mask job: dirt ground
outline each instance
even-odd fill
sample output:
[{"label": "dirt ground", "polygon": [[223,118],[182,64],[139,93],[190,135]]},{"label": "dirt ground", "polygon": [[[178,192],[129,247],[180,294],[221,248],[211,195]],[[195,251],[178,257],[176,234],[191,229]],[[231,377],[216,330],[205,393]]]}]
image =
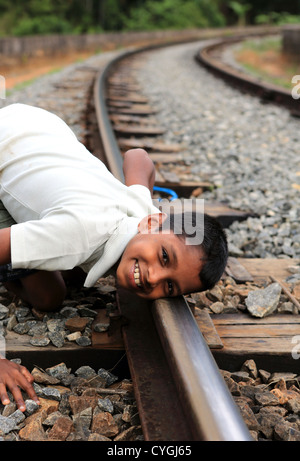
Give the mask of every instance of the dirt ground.
[{"label": "dirt ground", "polygon": [[5,84],[6,90],[10,90],[19,85],[25,83],[43,75],[57,70],[78,61],[83,60],[94,54],[93,52],[81,52],[79,53],[75,52],[62,56],[40,57],[31,58],[23,62],[13,61],[10,62],[5,65],[0,65],[0,73],[5,79]]},{"label": "dirt ground", "polygon": [[283,55],[281,52],[273,50],[264,51],[259,53],[250,49],[239,50],[235,56],[238,62],[257,72],[259,74],[282,86],[291,87],[291,78],[295,75],[300,75],[300,65],[287,56]]}]

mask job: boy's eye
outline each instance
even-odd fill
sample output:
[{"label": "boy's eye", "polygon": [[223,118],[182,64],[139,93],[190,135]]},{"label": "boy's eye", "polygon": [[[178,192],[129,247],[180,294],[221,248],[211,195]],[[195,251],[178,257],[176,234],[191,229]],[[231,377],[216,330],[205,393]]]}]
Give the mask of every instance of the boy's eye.
[{"label": "boy's eye", "polygon": [[162,256],[163,262],[166,262],[164,263],[168,262],[168,254],[164,248],[162,248]]},{"label": "boy's eye", "polygon": [[169,281],[168,282],[168,291],[169,295],[172,295],[174,290],[173,287],[173,283]]},{"label": "boy's eye", "polygon": [[[167,281],[167,291],[169,295],[172,295],[174,291],[173,283],[171,281]],[[168,254],[166,250],[163,247],[162,249],[162,258],[164,263],[166,264],[169,260]]]}]

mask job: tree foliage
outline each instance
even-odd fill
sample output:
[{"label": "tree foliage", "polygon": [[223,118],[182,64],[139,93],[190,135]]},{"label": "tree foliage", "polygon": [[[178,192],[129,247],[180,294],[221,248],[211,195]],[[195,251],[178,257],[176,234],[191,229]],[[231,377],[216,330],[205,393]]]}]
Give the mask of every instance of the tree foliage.
[{"label": "tree foliage", "polygon": [[291,22],[294,18],[290,15],[300,15],[300,0],[250,0],[189,0],[13,0],[0,0],[0,35],[23,35],[61,33],[83,33],[107,31],[136,30],[149,30],[166,28],[173,29],[211,27],[223,26],[237,23],[242,24],[269,21],[274,22],[275,14],[281,14],[280,18]]},{"label": "tree foliage", "polygon": [[0,30],[2,35],[20,35],[62,33],[75,33],[98,32],[104,30],[148,30],[162,28],[172,28],[177,29],[199,27],[207,27],[225,25],[225,20],[218,7],[218,0],[91,0],[16,0],[12,3],[8,0],[0,0]]},{"label": "tree foliage", "polygon": [[217,2],[209,0],[165,0],[161,1],[157,0],[146,0],[142,5],[132,8],[126,18],[124,15],[124,28],[131,30],[169,29],[171,28],[180,29],[192,27],[213,27],[225,25],[225,21],[218,8]]}]

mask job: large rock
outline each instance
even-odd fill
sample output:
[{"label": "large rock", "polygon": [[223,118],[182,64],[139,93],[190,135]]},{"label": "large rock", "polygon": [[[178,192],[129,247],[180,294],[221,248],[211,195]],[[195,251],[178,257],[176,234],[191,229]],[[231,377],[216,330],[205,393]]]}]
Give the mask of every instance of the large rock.
[{"label": "large rock", "polygon": [[37,414],[31,415],[28,419],[25,426],[19,431],[19,436],[21,440],[30,441],[43,441],[47,440],[47,436],[43,428],[42,423],[44,419],[45,419],[47,415],[46,411],[42,410]]},{"label": "large rock", "polygon": [[73,429],[73,423],[71,419],[67,416],[63,416],[59,418],[58,418],[54,424],[51,430],[49,431],[48,436],[50,440],[63,441],[65,441]]},{"label": "large rock", "polygon": [[273,283],[266,288],[252,291],[251,291],[245,301],[248,310],[253,316],[262,318],[267,316],[273,313],[276,309],[278,305],[280,297],[281,291],[281,286],[277,283]]},{"label": "large rock", "polygon": [[117,435],[119,431],[119,429],[113,418],[111,414],[107,412],[103,412],[96,414],[93,419],[92,430],[93,433],[97,433],[103,435],[107,437],[113,437]]}]

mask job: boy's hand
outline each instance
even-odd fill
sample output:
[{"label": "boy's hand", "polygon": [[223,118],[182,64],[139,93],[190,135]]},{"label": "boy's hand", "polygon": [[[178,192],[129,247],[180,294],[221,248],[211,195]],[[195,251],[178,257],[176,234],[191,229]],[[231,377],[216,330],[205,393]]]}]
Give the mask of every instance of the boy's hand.
[{"label": "boy's hand", "polygon": [[125,184],[128,186],[135,184],[145,185],[150,191],[152,195],[152,192],[155,180],[155,168],[153,163],[147,153],[144,149],[137,148],[128,150],[124,155],[123,168],[125,179]]},{"label": "boy's hand", "polygon": [[25,405],[20,388],[27,392],[28,396],[33,400],[39,403],[38,398],[33,388],[32,383],[34,379],[30,372],[23,366],[17,364],[6,359],[0,359],[0,399],[3,405],[7,405],[10,401],[7,392],[7,388],[11,392],[18,407],[21,411],[25,411],[26,409]]}]

